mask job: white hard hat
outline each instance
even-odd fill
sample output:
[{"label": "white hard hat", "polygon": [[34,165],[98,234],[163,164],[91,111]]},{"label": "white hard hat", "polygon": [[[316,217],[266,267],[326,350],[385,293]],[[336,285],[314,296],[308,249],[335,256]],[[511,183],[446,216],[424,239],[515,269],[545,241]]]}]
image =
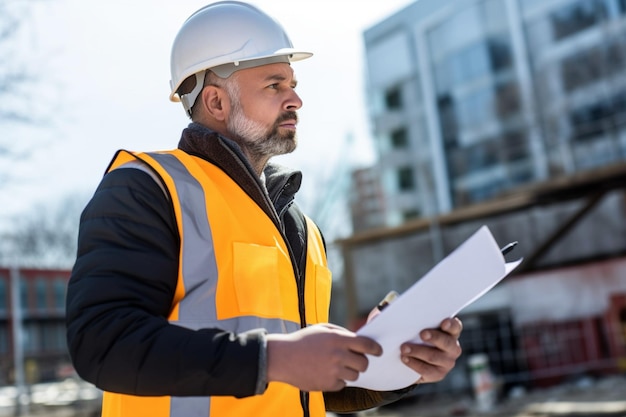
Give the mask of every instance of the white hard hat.
[{"label": "white hard hat", "polygon": [[[222,78],[227,78],[236,70],[278,62],[289,62],[309,58],[313,53],[296,50],[281,25],[271,17],[256,7],[246,3],[235,1],[222,1],[205,6],[194,13],[184,22],[173,43],[171,55],[170,101],[181,101],[187,112],[189,112],[202,88],[205,70],[210,69]],[[196,85],[192,92],[179,97],[177,90],[187,77],[196,74]]]}]

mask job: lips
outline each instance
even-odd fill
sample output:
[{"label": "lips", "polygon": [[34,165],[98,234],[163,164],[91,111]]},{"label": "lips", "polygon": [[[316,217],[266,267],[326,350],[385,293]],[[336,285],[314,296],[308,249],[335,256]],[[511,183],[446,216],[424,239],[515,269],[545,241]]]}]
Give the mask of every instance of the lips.
[{"label": "lips", "polygon": [[279,126],[284,128],[295,129],[297,124],[297,121],[295,120],[287,120],[280,123]]},{"label": "lips", "polygon": [[291,129],[295,129],[298,122],[298,117],[296,112],[290,111],[291,112],[286,112],[282,114],[281,115],[277,120],[277,124],[279,127]]}]

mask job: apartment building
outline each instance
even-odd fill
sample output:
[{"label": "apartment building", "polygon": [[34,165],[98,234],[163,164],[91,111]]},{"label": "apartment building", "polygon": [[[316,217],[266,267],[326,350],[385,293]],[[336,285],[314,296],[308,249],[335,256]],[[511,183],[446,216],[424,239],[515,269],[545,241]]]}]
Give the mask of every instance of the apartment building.
[{"label": "apartment building", "polygon": [[375,168],[386,196],[381,226],[396,226],[411,218],[431,216],[499,197],[527,184],[586,172],[626,160],[626,0],[420,0],[364,31],[366,56],[368,109],[378,158]]},{"label": "apartment building", "polygon": [[[15,383],[15,354],[23,358],[23,373],[28,383],[53,380],[67,376],[64,372],[71,373],[65,338],[65,295],[70,272],[66,270],[14,269],[0,268],[0,385]],[[18,331],[16,326],[17,322],[22,324]],[[16,337],[22,343],[15,343]],[[12,285],[17,282],[17,288]]]}]

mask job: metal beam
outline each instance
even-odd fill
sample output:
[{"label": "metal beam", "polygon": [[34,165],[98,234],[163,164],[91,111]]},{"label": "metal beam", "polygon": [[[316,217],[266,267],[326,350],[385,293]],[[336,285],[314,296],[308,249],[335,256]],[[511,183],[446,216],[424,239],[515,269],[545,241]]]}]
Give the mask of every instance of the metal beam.
[{"label": "metal beam", "polygon": [[535,268],[535,263],[539,260],[562,238],[588,213],[604,198],[608,190],[603,189],[590,196],[585,204],[569,218],[564,221],[560,226],[545,239],[543,243],[536,248],[524,261],[518,268],[517,273],[521,273]]}]

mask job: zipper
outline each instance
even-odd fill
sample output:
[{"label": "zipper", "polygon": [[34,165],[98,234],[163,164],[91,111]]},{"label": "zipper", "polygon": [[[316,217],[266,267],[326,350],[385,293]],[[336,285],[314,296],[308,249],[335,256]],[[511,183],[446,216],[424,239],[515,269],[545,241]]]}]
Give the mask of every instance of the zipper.
[{"label": "zipper", "polygon": [[[301,328],[306,328],[306,312],[304,300],[305,290],[305,274],[300,273],[299,263],[295,260],[295,255],[287,238],[284,228],[284,223],[282,220],[284,215],[294,202],[290,200],[280,211],[279,216],[280,230],[289,252],[292,264],[297,275],[297,279],[296,281],[298,293],[298,306],[300,318],[300,324]],[[309,393],[301,390],[300,393],[300,401],[303,411],[303,417],[310,417],[309,400]],[[278,198],[280,196],[289,183],[287,182],[278,194]],[[305,237],[306,235],[306,228],[305,230]]]}]

